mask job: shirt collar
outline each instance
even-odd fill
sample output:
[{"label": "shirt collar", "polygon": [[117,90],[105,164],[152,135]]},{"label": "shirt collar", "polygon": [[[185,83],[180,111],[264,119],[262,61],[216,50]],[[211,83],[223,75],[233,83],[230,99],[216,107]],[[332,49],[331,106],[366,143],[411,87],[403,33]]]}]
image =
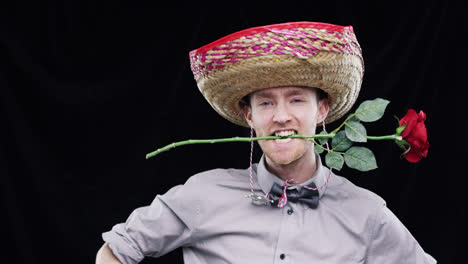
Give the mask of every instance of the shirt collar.
[{"label": "shirt collar", "polygon": [[[269,193],[274,183],[276,183],[283,187],[285,181],[273,174],[268,171],[265,165],[265,159],[263,154],[257,166],[257,174],[258,182],[261,188],[265,194]],[[314,182],[319,189],[319,198],[321,198],[325,191],[327,186],[324,186],[327,180],[329,172],[329,169],[323,166],[319,155],[315,153],[317,167],[316,171],[313,177],[300,185],[307,185]],[[298,189],[303,188],[299,185],[290,185],[294,188]]]}]

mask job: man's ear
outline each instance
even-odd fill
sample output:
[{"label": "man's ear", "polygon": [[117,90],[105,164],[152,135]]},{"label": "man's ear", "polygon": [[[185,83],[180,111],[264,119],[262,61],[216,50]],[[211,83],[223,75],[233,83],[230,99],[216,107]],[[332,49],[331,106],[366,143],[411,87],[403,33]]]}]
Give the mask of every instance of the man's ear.
[{"label": "man's ear", "polygon": [[317,119],[317,123],[319,124],[323,122],[326,118],[328,114],[329,110],[329,108],[328,99],[326,98],[320,100],[318,106]]},{"label": "man's ear", "polygon": [[247,122],[251,128],[253,127],[252,116],[252,110],[250,106],[250,105],[245,104],[243,107],[244,117]]}]

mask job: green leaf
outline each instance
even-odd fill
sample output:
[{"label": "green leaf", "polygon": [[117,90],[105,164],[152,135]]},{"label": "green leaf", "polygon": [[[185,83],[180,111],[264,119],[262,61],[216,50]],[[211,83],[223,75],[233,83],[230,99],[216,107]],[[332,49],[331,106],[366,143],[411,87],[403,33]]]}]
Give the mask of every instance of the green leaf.
[{"label": "green leaf", "polygon": [[355,114],[354,116],[353,116],[349,119],[347,120],[349,121],[360,122],[360,121],[356,116]]},{"label": "green leaf", "polygon": [[[328,138],[317,138],[320,144],[323,145],[328,141]],[[325,131],[321,131],[319,134],[319,135],[322,134],[329,134]]]},{"label": "green leaf", "polygon": [[344,125],[346,125],[345,129],[346,135],[351,141],[358,142],[367,142],[367,133],[365,128],[362,124],[358,122],[349,121]]},{"label": "green leaf", "polygon": [[348,167],[359,170],[360,171],[367,171],[372,170],[377,168],[376,160],[374,155],[372,151],[369,149],[364,147],[360,147],[354,146],[356,147],[352,147],[347,151],[345,152],[344,157],[345,163],[346,163]]},{"label": "green leaf", "polygon": [[381,118],[382,117],[389,102],[390,101],[379,98],[375,98],[377,99],[364,101],[358,108],[355,113],[357,118],[364,122],[372,122],[377,120]]},{"label": "green leaf", "polygon": [[324,150],[323,148],[315,144],[314,145],[314,152],[318,154],[321,154]]},{"label": "green leaf", "polygon": [[342,170],[341,169],[344,163],[344,159],[342,155],[338,153],[334,152],[329,152],[325,157],[325,161],[328,167],[333,168],[338,170]]},{"label": "green leaf", "polygon": [[331,142],[332,148],[333,150],[340,151],[344,151],[351,147],[353,143],[353,142],[346,137],[346,132],[344,131],[339,131],[332,139],[332,144]]}]

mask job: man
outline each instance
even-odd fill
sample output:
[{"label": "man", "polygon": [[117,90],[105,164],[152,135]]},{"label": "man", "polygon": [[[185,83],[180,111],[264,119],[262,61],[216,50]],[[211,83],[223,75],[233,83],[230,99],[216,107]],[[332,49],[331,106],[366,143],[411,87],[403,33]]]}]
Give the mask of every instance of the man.
[{"label": "man", "polygon": [[[184,259],[187,263],[435,263],[434,259],[424,251],[404,226],[387,208],[384,201],[375,194],[354,185],[343,177],[337,176],[322,165],[311,141],[289,138],[258,141],[264,154],[258,163],[245,170],[227,169],[216,169],[192,176],[184,185],[176,186],[163,195],[158,195],[150,206],[136,209],[125,223],[116,225],[102,236],[106,242],[97,254],[97,263],[137,263],[147,256],[158,257],[178,247],[184,247]],[[190,53],[192,70],[201,92],[217,112],[234,123],[252,128],[258,136],[301,134],[308,135],[315,134],[317,124],[334,121],[344,115],[354,104],[360,89],[363,73],[363,62],[360,48],[352,28],[313,22],[296,22],[253,28],[234,33]],[[249,199],[243,198],[250,192]]]}]

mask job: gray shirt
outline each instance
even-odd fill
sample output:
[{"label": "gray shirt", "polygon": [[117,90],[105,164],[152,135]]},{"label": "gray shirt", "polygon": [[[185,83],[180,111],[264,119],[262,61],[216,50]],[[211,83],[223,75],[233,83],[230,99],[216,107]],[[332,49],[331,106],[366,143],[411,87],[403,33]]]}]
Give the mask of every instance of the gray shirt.
[{"label": "gray shirt", "polygon": [[[134,210],[125,223],[115,225],[112,230],[103,234],[103,239],[108,242],[113,253],[124,263],[138,263],[146,256],[158,257],[182,246],[185,263],[312,263],[367,263],[371,264],[396,263],[437,263],[430,255],[426,254],[412,235],[386,206],[384,200],[372,192],[356,186],[346,179],[332,173],[326,186],[319,190],[320,199],[318,208],[312,209],[303,204],[288,202],[285,207],[279,208],[275,206],[254,204],[250,199],[244,197],[250,193],[249,169],[217,169],[193,175],[184,185],[175,186],[165,194],[156,196],[151,205]],[[283,185],[284,181],[270,173],[265,167],[263,156],[258,165],[253,164],[253,186],[256,194],[264,195],[269,192],[274,182]],[[320,158],[317,154],[317,171],[305,185],[313,181],[319,188],[328,180],[329,170],[321,164]]]}]

